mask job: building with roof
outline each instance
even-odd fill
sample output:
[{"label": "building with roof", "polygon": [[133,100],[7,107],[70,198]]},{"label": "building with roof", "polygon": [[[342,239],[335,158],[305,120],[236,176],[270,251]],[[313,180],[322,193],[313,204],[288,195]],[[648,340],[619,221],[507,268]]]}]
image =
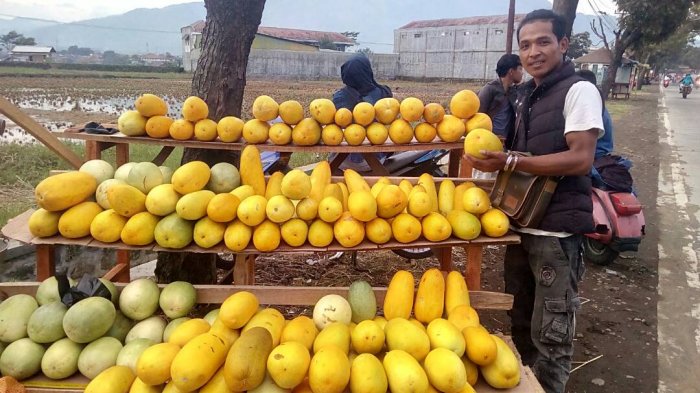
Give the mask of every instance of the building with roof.
[{"label": "building with roof", "polygon": [[[403,77],[418,78],[478,79],[485,80],[496,78],[495,70],[497,61],[506,51],[507,15],[496,15],[446,19],[412,21],[394,31],[394,52],[399,55],[399,72]],[[515,26],[524,18],[524,14],[515,14]],[[515,32],[513,43],[517,43]]]},{"label": "building with roof", "polygon": [[[601,85],[607,75],[607,71],[612,61],[612,51],[606,48],[600,48],[592,51],[580,57],[573,60],[577,69],[586,69],[592,71],[596,76],[597,84]],[[615,81],[613,85],[611,94],[615,97],[622,95],[629,99],[631,85],[639,62],[635,61],[623,56],[622,60],[622,64],[617,71]]]},{"label": "building with roof", "polygon": [[[346,48],[355,44],[353,40],[337,32],[329,32],[295,29],[259,26],[252,44],[251,49],[284,50],[302,52],[318,52],[321,48],[344,52]],[[188,26],[181,28],[183,51],[183,66],[186,71],[193,71],[196,67],[198,59],[201,54],[202,31],[206,22],[200,20]]]},{"label": "building with roof", "polygon": [[24,62],[45,63],[51,58],[52,54],[56,52],[54,47],[21,45],[16,45],[9,51],[10,61]]}]

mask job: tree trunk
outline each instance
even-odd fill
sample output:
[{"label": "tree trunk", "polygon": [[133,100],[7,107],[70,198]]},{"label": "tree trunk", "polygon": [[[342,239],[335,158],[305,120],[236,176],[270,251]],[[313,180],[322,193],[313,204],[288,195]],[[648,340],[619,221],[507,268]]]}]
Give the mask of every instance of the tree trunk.
[{"label": "tree trunk", "polygon": [[[246,80],[246,69],[251,46],[261,20],[265,0],[204,0],[207,11],[206,21],[202,36],[202,51],[193,77],[192,94],[201,97],[209,106],[209,118],[217,121],[225,116],[231,115],[240,117]],[[214,283],[216,279],[216,254],[161,252],[158,256],[156,271],[156,280],[163,283],[180,280],[195,283]],[[201,149],[185,149],[182,159],[182,163],[198,160],[213,165],[219,162],[230,162],[238,166],[241,153],[232,151]]]},{"label": "tree trunk", "polygon": [[622,59],[624,51],[624,47],[619,39],[617,39],[614,46],[612,50],[612,61],[608,69],[607,74],[602,86],[602,91],[606,99],[607,99],[613,87],[617,72],[622,63]]},{"label": "tree trunk", "polygon": [[576,11],[578,3],[578,0],[554,0],[552,10],[556,13],[565,17],[567,21],[567,27],[565,33],[566,36],[570,38],[571,36],[573,24],[576,17]]}]

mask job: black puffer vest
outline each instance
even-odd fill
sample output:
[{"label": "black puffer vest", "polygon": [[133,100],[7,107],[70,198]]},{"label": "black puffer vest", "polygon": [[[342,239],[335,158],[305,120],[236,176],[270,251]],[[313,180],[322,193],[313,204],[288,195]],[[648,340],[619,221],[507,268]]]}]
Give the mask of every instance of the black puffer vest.
[{"label": "black puffer vest", "polygon": [[[537,155],[550,154],[568,150],[568,146],[564,135],[565,121],[563,114],[566,96],[572,85],[584,79],[576,75],[573,64],[566,62],[541,81],[540,86],[535,86],[534,79],[527,83],[519,92],[516,117],[516,136],[508,144],[513,150],[527,152]],[[594,232],[591,195],[591,178],[587,176],[565,176],[561,178],[547,210],[538,228],[546,231],[579,234]]]}]

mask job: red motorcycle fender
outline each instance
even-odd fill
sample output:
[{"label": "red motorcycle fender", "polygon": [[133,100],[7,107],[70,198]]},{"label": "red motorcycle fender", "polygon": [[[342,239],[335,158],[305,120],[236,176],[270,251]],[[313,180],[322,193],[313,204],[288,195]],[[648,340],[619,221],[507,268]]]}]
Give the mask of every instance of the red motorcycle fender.
[{"label": "red motorcycle fender", "polygon": [[591,195],[593,207],[593,219],[596,232],[585,235],[588,237],[594,239],[604,244],[609,244],[612,240],[613,234],[613,230],[610,218],[608,214],[608,210],[605,205],[605,201],[610,201],[606,193],[593,187]]}]

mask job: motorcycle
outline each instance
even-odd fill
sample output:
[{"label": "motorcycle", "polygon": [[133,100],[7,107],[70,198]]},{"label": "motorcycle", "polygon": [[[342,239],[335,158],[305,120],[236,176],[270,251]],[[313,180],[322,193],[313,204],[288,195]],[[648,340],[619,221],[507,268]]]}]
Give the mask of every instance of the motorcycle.
[{"label": "motorcycle", "polygon": [[584,235],[584,260],[603,266],[608,265],[616,259],[620,252],[629,251],[637,251],[642,238],[645,234],[645,220],[641,205],[634,193],[603,189],[592,187],[593,216],[595,227],[595,232]]},{"label": "motorcycle", "polygon": [[692,86],[689,84],[682,84],[681,87],[681,93],[683,98],[686,99],[689,94],[690,94],[692,90]]},{"label": "motorcycle", "polygon": [[666,88],[668,87],[670,83],[670,79],[664,79],[663,83],[663,87]]}]

